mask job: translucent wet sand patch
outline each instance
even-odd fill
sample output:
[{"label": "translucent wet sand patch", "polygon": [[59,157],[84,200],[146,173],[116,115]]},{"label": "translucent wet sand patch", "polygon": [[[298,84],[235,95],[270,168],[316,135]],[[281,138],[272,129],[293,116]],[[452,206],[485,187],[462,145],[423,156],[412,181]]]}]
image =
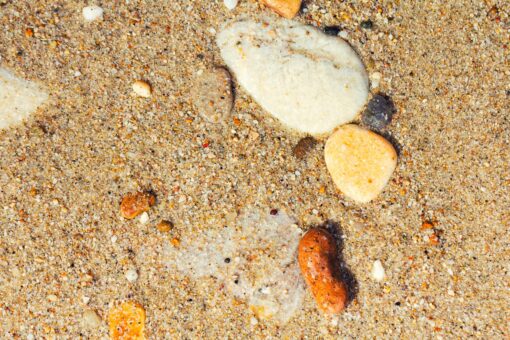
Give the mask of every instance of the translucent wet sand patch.
[{"label": "translucent wet sand patch", "polygon": [[48,94],[37,84],[18,77],[8,70],[4,68],[0,68],[0,129],[4,129],[16,125],[20,123],[37,109],[42,103],[48,99]]},{"label": "translucent wet sand patch", "polygon": [[165,260],[167,266],[195,279],[212,276],[225,285],[230,294],[247,302],[251,311],[260,319],[273,319],[283,323],[289,320],[300,306],[304,297],[305,289],[296,259],[297,248],[302,232],[293,219],[283,212],[273,215],[256,211],[242,214],[235,226],[224,227],[220,232],[208,231],[195,235],[190,239],[183,239],[179,248],[168,244],[165,249]]}]

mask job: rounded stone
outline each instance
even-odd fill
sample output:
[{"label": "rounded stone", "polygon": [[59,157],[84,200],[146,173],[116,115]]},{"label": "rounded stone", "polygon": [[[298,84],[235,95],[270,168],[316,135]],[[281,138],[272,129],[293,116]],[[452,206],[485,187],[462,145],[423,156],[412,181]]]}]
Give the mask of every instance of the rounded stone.
[{"label": "rounded stone", "polygon": [[335,184],[344,195],[357,202],[366,203],[376,198],[386,185],[391,177],[397,163],[397,154],[393,146],[385,139],[372,131],[350,124],[341,127],[329,137],[325,147],[325,159],[328,170]]},{"label": "rounded stone", "polygon": [[381,94],[375,94],[369,102],[366,109],[362,115],[362,121],[365,125],[369,127],[377,130],[381,130],[385,128],[391,121],[394,114],[396,110],[394,105],[390,98]]}]

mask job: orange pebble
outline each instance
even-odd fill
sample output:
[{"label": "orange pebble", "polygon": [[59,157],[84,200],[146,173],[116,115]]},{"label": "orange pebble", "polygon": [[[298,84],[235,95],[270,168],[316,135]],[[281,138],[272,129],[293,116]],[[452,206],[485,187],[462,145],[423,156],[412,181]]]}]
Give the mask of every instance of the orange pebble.
[{"label": "orange pebble", "polygon": [[110,339],[117,340],[143,340],[147,339],[144,333],[145,329],[145,322],[146,316],[144,308],[139,304],[132,301],[128,301],[114,307],[110,310],[108,318],[110,335]]},{"label": "orange pebble", "polygon": [[152,193],[146,192],[137,192],[135,193],[129,193],[123,197],[120,207],[120,211],[122,216],[127,219],[132,219],[144,212],[149,210],[151,206],[155,205],[156,197]]}]

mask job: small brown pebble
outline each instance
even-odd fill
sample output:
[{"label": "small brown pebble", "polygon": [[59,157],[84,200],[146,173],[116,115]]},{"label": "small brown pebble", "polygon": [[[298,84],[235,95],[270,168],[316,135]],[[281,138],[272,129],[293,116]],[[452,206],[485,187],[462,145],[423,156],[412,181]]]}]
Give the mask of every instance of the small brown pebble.
[{"label": "small brown pebble", "polygon": [[132,219],[144,212],[149,211],[150,207],[154,205],[156,201],[156,197],[152,193],[148,192],[138,192],[134,193],[129,193],[123,197],[120,208],[121,214],[124,218],[128,219]]},{"label": "small brown pebble", "polygon": [[157,226],[156,226],[158,231],[166,233],[172,230],[174,226],[172,222],[165,220],[161,220],[163,221],[159,222]]},{"label": "small brown pebble", "polygon": [[317,143],[316,139],[312,137],[308,136],[308,137],[303,138],[294,146],[293,151],[294,156],[299,159],[304,159],[307,154],[314,148]]}]

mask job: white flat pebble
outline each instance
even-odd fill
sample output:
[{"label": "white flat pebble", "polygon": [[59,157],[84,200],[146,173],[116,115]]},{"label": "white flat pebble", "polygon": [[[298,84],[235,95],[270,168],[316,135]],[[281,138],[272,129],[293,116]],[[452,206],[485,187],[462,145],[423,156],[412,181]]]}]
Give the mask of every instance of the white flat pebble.
[{"label": "white flat pebble", "polygon": [[325,159],[328,170],[337,188],[347,197],[357,202],[366,203],[377,197],[387,184],[397,164],[397,154],[392,144],[379,135],[371,131],[352,124],[341,126],[327,141],[325,148]]},{"label": "white flat pebble", "polygon": [[0,68],[0,129],[4,129],[19,124],[39,107],[42,103],[48,99],[48,94],[37,84],[20,78],[16,76],[7,69]]},{"label": "white flat pebble", "polygon": [[220,49],[222,58],[235,75],[237,80],[262,107],[285,125],[296,130],[316,135],[330,132],[339,125],[352,121],[363,107],[368,97],[368,80],[363,64],[354,50],[342,39],[327,35],[313,27],[289,20],[277,19],[264,23],[253,21],[241,21],[230,24],[217,35],[217,43]]},{"label": "white flat pebble", "polygon": [[385,271],[383,266],[380,260],[377,260],[373,262],[372,275],[373,279],[379,282],[383,281],[385,277]]},{"label": "white flat pebble", "polygon": [[224,5],[228,8],[226,9],[232,10],[237,6],[238,2],[238,0],[224,0]]},{"label": "white flat pebble", "polygon": [[151,91],[152,93],[151,87],[147,82],[140,80],[134,82],[132,86],[133,92],[139,96],[147,98],[151,96]]},{"label": "white flat pebble", "polygon": [[149,220],[149,216],[147,212],[143,212],[140,216],[139,220],[141,224],[146,224]]},{"label": "white flat pebble", "polygon": [[125,275],[126,279],[130,282],[135,282],[138,278],[138,274],[136,270],[132,269],[126,271]]},{"label": "white flat pebble", "polygon": [[93,5],[94,6],[88,6],[83,8],[82,12],[83,18],[87,21],[93,21],[99,19],[103,17],[104,10],[101,7]]}]

